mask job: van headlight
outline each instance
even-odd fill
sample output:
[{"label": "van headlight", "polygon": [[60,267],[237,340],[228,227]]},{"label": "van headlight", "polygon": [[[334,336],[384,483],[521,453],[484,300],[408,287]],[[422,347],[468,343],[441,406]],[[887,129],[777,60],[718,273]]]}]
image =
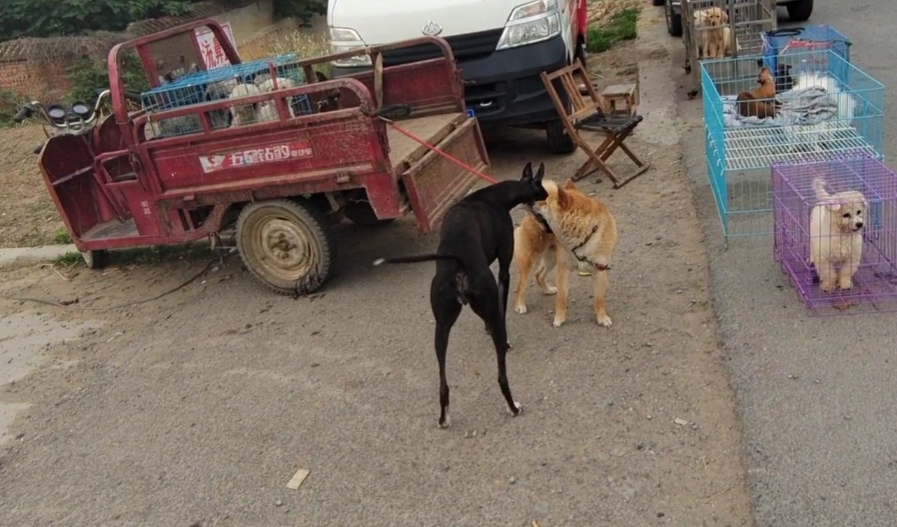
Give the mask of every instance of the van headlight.
[{"label": "van headlight", "polygon": [[497,50],[507,49],[535,43],[553,38],[560,34],[560,21],[558,7],[558,0],[537,0],[518,6],[513,9],[497,46]]},{"label": "van headlight", "polygon": [[[330,41],[331,53],[340,53],[357,49],[363,49],[367,47],[358,32],[354,29],[348,28],[330,27]],[[332,61],[332,65],[339,67],[363,67],[372,65],[370,56],[364,54],[356,56]]]}]

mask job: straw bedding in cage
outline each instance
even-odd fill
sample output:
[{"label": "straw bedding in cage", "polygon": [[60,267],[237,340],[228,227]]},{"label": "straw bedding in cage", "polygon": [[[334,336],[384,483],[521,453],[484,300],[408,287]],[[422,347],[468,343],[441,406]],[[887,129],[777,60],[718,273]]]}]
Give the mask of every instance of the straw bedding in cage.
[{"label": "straw bedding in cage", "polygon": [[774,254],[784,273],[788,276],[811,315],[817,316],[874,312],[897,311],[897,175],[878,158],[855,158],[798,164],[775,164],[772,169],[774,229]]}]

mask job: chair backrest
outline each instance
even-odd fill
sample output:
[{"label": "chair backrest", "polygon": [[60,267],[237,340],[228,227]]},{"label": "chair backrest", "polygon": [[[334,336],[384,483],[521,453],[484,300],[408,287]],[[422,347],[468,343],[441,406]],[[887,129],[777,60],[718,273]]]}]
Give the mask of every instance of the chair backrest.
[{"label": "chair backrest", "polygon": [[[598,93],[589,78],[584,65],[580,60],[576,60],[570,65],[550,73],[543,72],[541,76],[547,90],[553,101],[558,113],[570,123],[596,114],[604,114],[606,110],[603,98]],[[555,81],[561,86],[571,107],[569,112],[565,106],[555,87]],[[584,85],[587,97],[583,95],[580,85]]]}]

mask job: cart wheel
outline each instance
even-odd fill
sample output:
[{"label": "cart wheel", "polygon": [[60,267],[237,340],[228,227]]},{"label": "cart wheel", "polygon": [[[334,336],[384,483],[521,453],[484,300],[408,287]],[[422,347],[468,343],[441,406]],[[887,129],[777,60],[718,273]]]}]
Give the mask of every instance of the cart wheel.
[{"label": "cart wheel", "polygon": [[359,201],[350,201],[343,207],[344,216],[357,225],[369,227],[379,226],[388,224],[394,221],[394,219],[378,219],[370,203]]},{"label": "cart wheel", "polygon": [[306,201],[297,202],[281,199],[251,203],[241,210],[237,223],[237,246],[244,264],[260,281],[277,293],[305,295],[315,291],[331,277],[335,255],[335,245],[330,223],[320,209]]},{"label": "cart wheel", "polygon": [[108,263],[109,258],[108,251],[104,250],[89,250],[81,253],[83,259],[86,265],[90,269],[100,269],[106,266]]}]

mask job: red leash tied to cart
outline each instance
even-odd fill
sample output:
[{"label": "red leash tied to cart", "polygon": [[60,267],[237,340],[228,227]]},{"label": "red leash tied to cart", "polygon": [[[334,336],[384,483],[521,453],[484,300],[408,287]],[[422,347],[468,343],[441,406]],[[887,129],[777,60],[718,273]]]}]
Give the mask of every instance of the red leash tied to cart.
[{"label": "red leash tied to cart", "polygon": [[479,171],[444,151],[426,141],[412,132],[400,126],[394,121],[386,116],[398,116],[405,117],[411,114],[411,110],[410,105],[400,104],[383,107],[379,110],[371,112],[363,112],[371,116],[379,118],[392,128],[429,149],[435,152],[482,179],[493,184],[499,182],[490,176]]}]

